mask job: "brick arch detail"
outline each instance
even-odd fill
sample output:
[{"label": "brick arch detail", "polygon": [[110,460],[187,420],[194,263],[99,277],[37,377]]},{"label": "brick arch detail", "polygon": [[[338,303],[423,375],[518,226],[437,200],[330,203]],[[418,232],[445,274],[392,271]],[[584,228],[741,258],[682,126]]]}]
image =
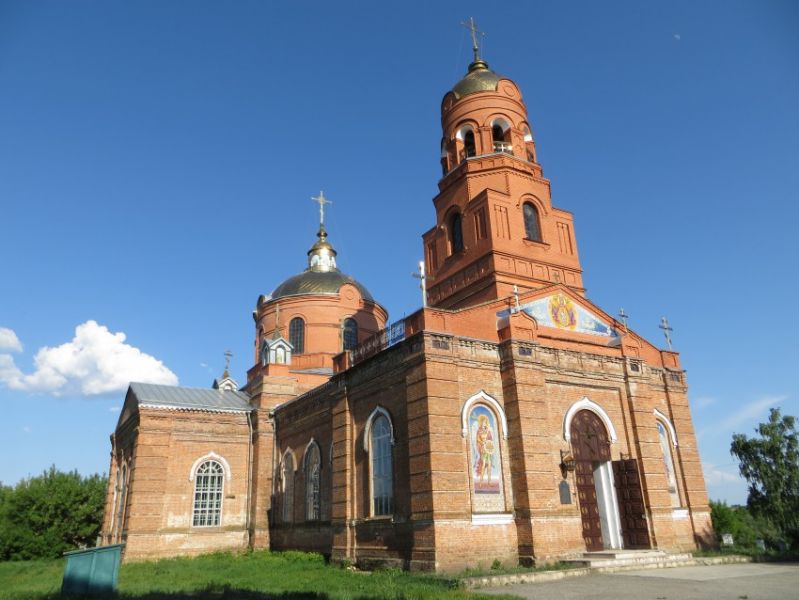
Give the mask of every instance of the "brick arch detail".
[{"label": "brick arch detail", "polygon": [[483,390],[481,390],[469,398],[464,404],[462,411],[462,436],[466,437],[468,433],[468,417],[472,407],[476,404],[480,403],[484,403],[490,406],[499,417],[502,424],[502,434],[504,439],[507,439],[508,435],[507,421],[503,407],[498,401],[489,395]]},{"label": "brick arch detail", "polygon": [[395,439],[393,421],[389,412],[381,406],[377,406],[367,419],[364,431],[364,442],[363,440],[364,449],[368,454],[369,450],[369,440],[373,421],[377,416],[382,415],[386,417],[389,423],[390,433],[391,437],[390,440],[392,447],[395,443]]},{"label": "brick arch detail", "polygon": [[616,443],[618,439],[616,431],[609,416],[601,406],[592,401],[587,396],[576,402],[569,408],[564,417],[563,428],[563,437],[569,443],[571,438],[570,425],[575,415],[581,410],[589,410],[593,412],[600,418],[607,429],[611,443]]},{"label": "brick arch detail", "polygon": [[197,459],[192,465],[189,476],[189,481],[193,482],[195,478],[196,472],[200,465],[209,460],[217,461],[223,468],[226,480],[231,482],[232,474],[230,466],[226,459],[212,451]]},{"label": "brick arch detail", "polygon": [[676,432],[671,422],[665,414],[655,408],[654,411],[655,418],[663,423],[666,427],[670,434],[673,446],[677,448],[678,444]]},{"label": "brick arch detail", "polygon": [[293,471],[295,474],[298,469],[298,463],[294,451],[288,446],[281,456],[280,467],[280,471],[282,474],[285,463],[286,458],[287,454],[291,456],[293,464]]}]

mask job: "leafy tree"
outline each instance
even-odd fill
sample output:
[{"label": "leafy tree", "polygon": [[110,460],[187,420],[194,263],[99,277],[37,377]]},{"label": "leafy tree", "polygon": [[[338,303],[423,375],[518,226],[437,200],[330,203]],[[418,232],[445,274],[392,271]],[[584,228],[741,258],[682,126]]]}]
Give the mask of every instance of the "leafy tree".
[{"label": "leafy tree", "polygon": [[39,476],[23,480],[13,487],[0,487],[0,559],[11,560],[59,557],[63,552],[80,547],[93,545],[100,528],[103,514],[107,479],[97,474],[82,478],[77,471],[61,472],[53,466]]},{"label": "leafy tree", "polygon": [[747,438],[744,434],[734,434],[730,452],[740,461],[739,470],[749,485],[747,505],[753,516],[771,522],[785,542],[799,544],[799,435],[795,428],[795,417],[782,414],[778,408],[771,408],[768,423],[761,423],[756,430],[760,437]]}]

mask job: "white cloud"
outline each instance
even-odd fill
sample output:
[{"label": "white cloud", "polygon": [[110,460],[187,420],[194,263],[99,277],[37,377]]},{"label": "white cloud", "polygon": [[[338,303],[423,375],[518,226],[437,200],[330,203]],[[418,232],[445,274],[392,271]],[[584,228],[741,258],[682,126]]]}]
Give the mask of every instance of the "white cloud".
[{"label": "white cloud", "polygon": [[23,425],[22,430],[25,433],[29,433],[31,432],[31,428],[28,426],[24,426]]},{"label": "white cloud", "polygon": [[681,39],[681,34],[677,33],[675,33],[674,32],[673,37],[676,41],[680,41]]},{"label": "white cloud", "polygon": [[22,352],[23,348],[21,343],[16,334],[11,328],[0,327],[0,351],[11,352]]},{"label": "white cloud", "polygon": [[723,419],[710,426],[704,428],[697,433],[697,437],[701,438],[709,434],[724,434],[732,432],[745,424],[750,424],[749,430],[754,430],[757,423],[763,421],[767,415],[767,409],[774,407],[778,407],[784,403],[789,397],[788,395],[767,395],[750,402],[742,406]]},{"label": "white cloud", "polygon": [[703,463],[703,469],[706,483],[709,485],[715,485],[725,483],[739,483],[743,481],[736,469],[728,468],[722,468],[710,463]]},{"label": "white cloud", "polygon": [[717,402],[716,398],[706,396],[702,396],[697,398],[693,401],[695,406],[699,409],[703,409],[715,404]]},{"label": "white cloud", "polygon": [[0,382],[11,389],[30,392],[49,393],[58,396],[70,393],[93,395],[124,391],[131,381],[177,385],[178,377],[160,361],[136,348],[125,343],[126,336],[123,332],[111,333],[108,328],[90,320],[76,327],[74,339],[57,347],[42,347],[34,358],[36,369],[32,374],[24,374],[16,365],[13,358],[7,354],[0,354]]},{"label": "white cloud", "polygon": [[109,407],[108,411],[114,413],[116,412],[120,412],[122,407],[118,405],[113,406]]}]

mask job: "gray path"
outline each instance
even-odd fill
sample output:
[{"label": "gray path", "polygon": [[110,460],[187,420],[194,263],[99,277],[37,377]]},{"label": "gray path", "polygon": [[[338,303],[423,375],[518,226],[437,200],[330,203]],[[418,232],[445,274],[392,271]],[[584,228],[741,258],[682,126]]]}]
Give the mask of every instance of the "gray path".
[{"label": "gray path", "polygon": [[799,600],[799,563],[745,563],[739,564],[672,568],[632,571],[614,574],[598,574],[552,582],[525,584],[479,589],[481,593],[498,594],[513,594],[527,599],[544,600],[721,600]]}]

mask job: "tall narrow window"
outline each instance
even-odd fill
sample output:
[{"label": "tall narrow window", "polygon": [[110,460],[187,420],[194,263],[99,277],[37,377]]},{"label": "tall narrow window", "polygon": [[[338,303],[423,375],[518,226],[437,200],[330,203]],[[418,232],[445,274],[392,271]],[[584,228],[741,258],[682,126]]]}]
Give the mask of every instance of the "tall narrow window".
[{"label": "tall narrow window", "polygon": [[119,539],[121,535],[124,524],[124,515],[126,506],[127,486],[127,468],[124,463],[117,472],[117,477],[116,481],[117,487],[116,494],[117,492],[116,515],[116,538]]},{"label": "tall narrow window", "polygon": [[475,230],[477,239],[483,239],[487,237],[487,228],[486,209],[481,207],[475,214]]},{"label": "tall narrow window", "polygon": [[451,254],[455,254],[464,251],[464,246],[462,230],[462,219],[459,212],[454,212],[449,220],[449,230]]},{"label": "tall narrow window", "polygon": [[306,452],[304,469],[305,474],[306,516],[306,520],[311,521],[315,521],[320,519],[320,470],[321,464],[319,447],[313,442]]},{"label": "tall narrow window", "polygon": [[202,527],[219,526],[221,521],[221,510],[222,506],[224,471],[221,464],[212,460],[201,463],[195,474],[195,483],[193,517],[193,527]]},{"label": "tall narrow window", "polygon": [[283,463],[282,476],[282,522],[289,523],[293,521],[294,493],[294,464],[292,452],[286,452]]},{"label": "tall narrow window", "polygon": [[526,202],[523,206],[523,213],[525,229],[525,235],[528,240],[541,241],[541,235],[538,211],[532,203]]},{"label": "tall narrow window", "polygon": [[464,148],[464,157],[472,157],[476,155],[475,137],[472,130],[468,130],[463,136]]},{"label": "tall narrow window", "polygon": [[305,326],[303,319],[299,317],[295,317],[290,321],[289,328],[289,341],[293,348],[293,354],[300,354],[304,353],[304,340]]},{"label": "tall narrow window", "polygon": [[388,419],[384,414],[379,414],[374,419],[371,425],[370,436],[371,484],[371,506],[372,516],[385,516],[393,514],[393,462],[392,458],[391,427]]},{"label": "tall narrow window", "polygon": [[680,507],[680,500],[677,486],[676,475],[668,435],[665,426],[660,421],[656,421],[657,428],[661,447],[664,461],[664,467],[666,472],[671,503],[673,507]]},{"label": "tall narrow window", "polygon": [[343,350],[351,350],[357,347],[358,343],[358,324],[353,318],[346,318],[343,323],[343,329],[342,333],[343,339]]}]

